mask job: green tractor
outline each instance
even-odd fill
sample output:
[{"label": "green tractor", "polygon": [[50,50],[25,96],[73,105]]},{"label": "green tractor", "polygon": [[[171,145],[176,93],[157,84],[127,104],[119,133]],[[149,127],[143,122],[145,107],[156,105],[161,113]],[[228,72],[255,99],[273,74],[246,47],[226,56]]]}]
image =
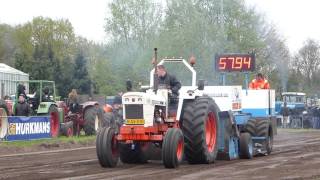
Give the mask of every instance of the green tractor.
[{"label": "green tractor", "polygon": [[[12,113],[15,114],[15,105],[17,104],[19,95],[24,93],[27,97],[27,102],[29,103],[31,111],[30,116],[50,116],[51,125],[52,137],[56,137],[59,135],[60,123],[61,116],[58,114],[63,114],[63,112],[59,112],[58,106],[56,102],[57,98],[55,90],[55,82],[46,80],[32,80],[28,81],[23,81],[18,82],[17,87],[17,92],[15,96],[14,96]],[[28,89],[28,94],[25,93],[26,85]]]},{"label": "green tractor", "polygon": [[[54,81],[42,80],[31,80],[29,81],[19,82],[17,86],[17,93],[15,97],[18,97],[20,93],[21,94],[24,89],[22,89],[22,83],[25,87],[26,83],[29,88],[28,94],[26,94],[27,98],[27,102],[29,103],[32,110],[32,115],[49,115],[51,111],[52,112],[56,112],[58,107],[56,103],[55,102],[57,99],[55,89],[55,83]],[[18,103],[18,98],[14,98],[14,104]],[[15,110],[15,108],[14,107],[13,110],[13,114]]]}]

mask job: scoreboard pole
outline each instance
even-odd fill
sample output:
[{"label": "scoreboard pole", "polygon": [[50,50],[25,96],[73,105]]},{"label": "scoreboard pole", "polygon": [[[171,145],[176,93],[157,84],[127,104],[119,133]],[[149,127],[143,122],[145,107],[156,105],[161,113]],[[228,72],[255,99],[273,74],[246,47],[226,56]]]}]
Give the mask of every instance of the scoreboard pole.
[{"label": "scoreboard pole", "polygon": [[219,84],[225,86],[226,84],[226,73],[222,72],[220,73],[219,74],[220,77]]},{"label": "scoreboard pole", "polygon": [[245,74],[245,83],[246,89],[250,88],[248,87],[249,83],[249,74],[247,71]]}]

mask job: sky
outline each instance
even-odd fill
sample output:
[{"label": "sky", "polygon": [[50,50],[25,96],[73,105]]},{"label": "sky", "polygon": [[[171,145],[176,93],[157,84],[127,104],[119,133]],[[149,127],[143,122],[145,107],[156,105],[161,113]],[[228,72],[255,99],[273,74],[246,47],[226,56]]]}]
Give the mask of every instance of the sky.
[{"label": "sky", "polygon": [[252,7],[255,7],[256,11],[264,15],[267,21],[274,24],[278,30],[281,36],[285,39],[291,53],[296,53],[303,45],[305,41],[310,38],[320,41],[320,25],[319,21],[320,15],[320,0],[246,0],[247,4]]},{"label": "sky", "polygon": [[98,42],[104,42],[106,37],[104,29],[105,19],[108,13],[107,9],[109,0],[0,0],[0,23],[5,23],[13,25],[16,25],[30,21],[35,17],[40,16],[49,17],[53,19],[60,19],[62,18],[69,19],[73,26],[76,34],[85,37],[90,40]]},{"label": "sky", "polygon": [[[108,13],[107,3],[112,0],[0,0],[0,23],[6,23],[11,25],[15,25],[31,21],[33,17],[40,16],[49,17],[55,19],[65,18],[69,19],[73,26],[76,34],[97,42],[105,42],[106,36],[104,29],[105,19]],[[244,0],[251,7],[255,7],[256,11],[264,15],[267,21],[275,25],[281,35],[286,41],[291,53],[295,53],[302,46],[304,41],[309,38],[320,40],[320,25],[319,21],[320,15],[320,0]]]}]

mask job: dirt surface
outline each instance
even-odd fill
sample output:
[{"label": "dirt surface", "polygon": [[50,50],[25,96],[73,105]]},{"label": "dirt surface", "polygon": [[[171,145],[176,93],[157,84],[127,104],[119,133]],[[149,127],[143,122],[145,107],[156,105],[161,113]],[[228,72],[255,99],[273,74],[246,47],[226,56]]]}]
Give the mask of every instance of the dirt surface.
[{"label": "dirt surface", "polygon": [[95,141],[91,141],[87,140],[82,142],[78,142],[71,140],[67,142],[62,142],[56,141],[58,142],[52,142],[50,141],[46,142],[36,143],[32,145],[29,145],[22,147],[22,145],[16,146],[18,145],[10,145],[10,143],[6,144],[8,145],[0,144],[0,155],[4,155],[16,153],[25,153],[43,151],[50,151],[55,150],[68,149],[85,147],[89,147],[95,146]]},{"label": "dirt surface", "polygon": [[251,160],[218,161],[213,164],[190,165],[184,162],[178,169],[165,169],[160,161],[153,161],[143,165],[136,165],[120,164],[115,168],[110,169],[101,168],[97,160],[94,146],[74,149],[67,149],[6,155],[0,155],[0,179],[92,179],[173,179],[238,179],[236,180],[247,179],[320,179],[320,131],[312,130],[300,130],[296,131],[292,130],[280,130],[275,138],[273,153],[269,156],[256,157]]}]

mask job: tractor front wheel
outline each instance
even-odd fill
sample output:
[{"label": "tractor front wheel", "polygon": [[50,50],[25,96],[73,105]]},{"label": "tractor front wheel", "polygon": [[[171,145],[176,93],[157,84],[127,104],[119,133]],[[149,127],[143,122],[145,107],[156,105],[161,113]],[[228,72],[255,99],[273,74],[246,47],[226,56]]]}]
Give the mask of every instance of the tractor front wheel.
[{"label": "tractor front wheel", "polygon": [[91,107],[86,108],[84,112],[84,125],[83,129],[84,129],[86,135],[94,135],[98,129],[99,127],[99,119],[98,110],[93,106],[89,106]]},{"label": "tractor front wheel", "polygon": [[105,127],[98,131],[96,142],[96,151],[99,162],[102,167],[110,167],[112,168],[116,166],[119,160],[118,142],[116,139],[116,130],[113,128],[107,127]]},{"label": "tractor front wheel", "polygon": [[70,137],[72,137],[74,134],[73,121],[68,121],[70,122],[61,123],[60,125],[61,129],[60,127],[60,133],[65,136]]},{"label": "tractor front wheel", "polygon": [[273,146],[273,134],[271,122],[267,119],[265,119],[257,122],[257,136],[260,137],[265,137],[266,139],[264,143],[263,144],[265,148],[266,152],[267,155],[271,154]]},{"label": "tractor front wheel", "polygon": [[252,159],[253,155],[253,142],[250,134],[246,132],[247,133],[241,133],[240,136],[240,158],[245,159]]},{"label": "tractor front wheel", "polygon": [[165,135],[162,147],[162,155],[163,163],[166,168],[175,168],[179,166],[183,159],[184,149],[184,138],[181,129],[175,128],[170,128]]}]

